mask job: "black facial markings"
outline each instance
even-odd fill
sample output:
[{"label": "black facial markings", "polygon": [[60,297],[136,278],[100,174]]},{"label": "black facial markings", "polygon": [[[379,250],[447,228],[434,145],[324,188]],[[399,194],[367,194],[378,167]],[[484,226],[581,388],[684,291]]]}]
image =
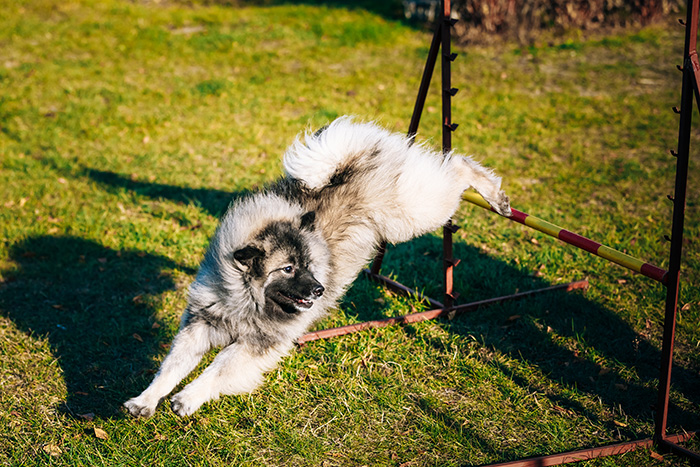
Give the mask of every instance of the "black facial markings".
[{"label": "black facial markings", "polygon": [[301,235],[300,231],[289,222],[284,222],[280,221],[271,223],[261,231],[257,238],[262,242],[270,241],[271,253],[275,251],[282,251],[288,253],[290,261],[298,266],[304,267],[308,266],[307,262],[303,259],[308,257],[309,253],[308,249]]}]

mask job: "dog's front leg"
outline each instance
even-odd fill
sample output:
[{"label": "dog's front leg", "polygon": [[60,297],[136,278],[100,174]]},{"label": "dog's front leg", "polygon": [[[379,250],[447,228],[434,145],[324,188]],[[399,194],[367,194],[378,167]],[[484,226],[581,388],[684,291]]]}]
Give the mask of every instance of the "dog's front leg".
[{"label": "dog's front leg", "polygon": [[208,325],[200,322],[195,322],[184,326],[174,339],[170,352],[164,360],[152,383],[138,396],[127,401],[123,404],[134,417],[148,417],[152,416],[159,402],[172,391],[177,384],[194,369],[204,355],[211,347]]},{"label": "dog's front leg", "polygon": [[175,413],[181,416],[191,415],[202,405],[208,401],[218,399],[220,395],[242,394],[251,392],[262,383],[264,373],[274,368],[282,356],[287,353],[288,348],[272,348],[264,350],[256,349],[242,343],[236,342],[223,349],[197,379],[189,384],[180,392],[172,397],[172,408]]}]

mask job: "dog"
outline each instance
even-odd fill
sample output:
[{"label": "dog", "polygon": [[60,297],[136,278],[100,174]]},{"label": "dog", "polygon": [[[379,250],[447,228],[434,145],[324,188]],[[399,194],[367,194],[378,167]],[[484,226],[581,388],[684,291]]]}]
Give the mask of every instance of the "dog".
[{"label": "dog", "polygon": [[202,405],[223,395],[250,393],[262,383],[264,374],[292,349],[296,341],[337,302],[383,242],[398,244],[443,226],[457,210],[463,191],[473,187],[500,215],[511,216],[509,198],[501,189],[501,178],[469,157],[435,151],[401,134],[389,132],[374,123],[358,122],[350,117],[341,117],[319,131],[299,136],[282,157],[286,175],[267,188],[232,203],[219,224],[191,287],[178,334],[152,383],[140,395],[124,403],[129,413],[137,417],[151,417],[159,403],[194,369],[206,352],[216,347],[223,348],[200,376],[171,398],[171,409],[180,416],[190,415]]}]

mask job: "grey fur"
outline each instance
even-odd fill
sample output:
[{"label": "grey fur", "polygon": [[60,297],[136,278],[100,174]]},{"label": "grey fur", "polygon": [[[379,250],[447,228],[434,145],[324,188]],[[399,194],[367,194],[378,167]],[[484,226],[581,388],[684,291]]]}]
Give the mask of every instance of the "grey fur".
[{"label": "grey fur", "polygon": [[391,133],[371,123],[358,123],[342,117],[321,130],[297,140],[285,154],[286,176],[265,190],[234,203],[223,217],[190,289],[188,305],[182,317],[181,328],[154,381],[141,395],[126,402],[126,407],[133,416],[151,416],[158,404],[197,364],[205,353],[215,346],[224,348],[200,376],[172,398],[172,408],[180,416],[190,415],[203,404],[224,394],[238,394],[252,391],[262,382],[263,374],[273,368],[311,324],[324,316],[327,309],[334,306],[383,241],[401,242],[433,230],[446,222],[458,207],[463,191],[473,186],[501,215],[510,215],[509,199],[500,189],[500,178],[467,157],[434,152],[401,135]]}]

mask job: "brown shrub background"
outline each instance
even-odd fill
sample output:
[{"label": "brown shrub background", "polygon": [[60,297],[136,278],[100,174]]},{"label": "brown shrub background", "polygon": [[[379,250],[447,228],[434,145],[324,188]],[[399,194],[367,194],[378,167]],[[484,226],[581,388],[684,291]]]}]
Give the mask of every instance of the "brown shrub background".
[{"label": "brown shrub background", "polygon": [[516,39],[524,43],[530,42],[538,31],[562,32],[573,29],[592,30],[607,27],[625,27],[635,25],[645,25],[673,11],[681,11],[684,6],[684,0],[497,0],[453,0],[452,9],[460,20],[455,26],[456,37],[462,42],[482,42],[487,38],[497,36]]}]

